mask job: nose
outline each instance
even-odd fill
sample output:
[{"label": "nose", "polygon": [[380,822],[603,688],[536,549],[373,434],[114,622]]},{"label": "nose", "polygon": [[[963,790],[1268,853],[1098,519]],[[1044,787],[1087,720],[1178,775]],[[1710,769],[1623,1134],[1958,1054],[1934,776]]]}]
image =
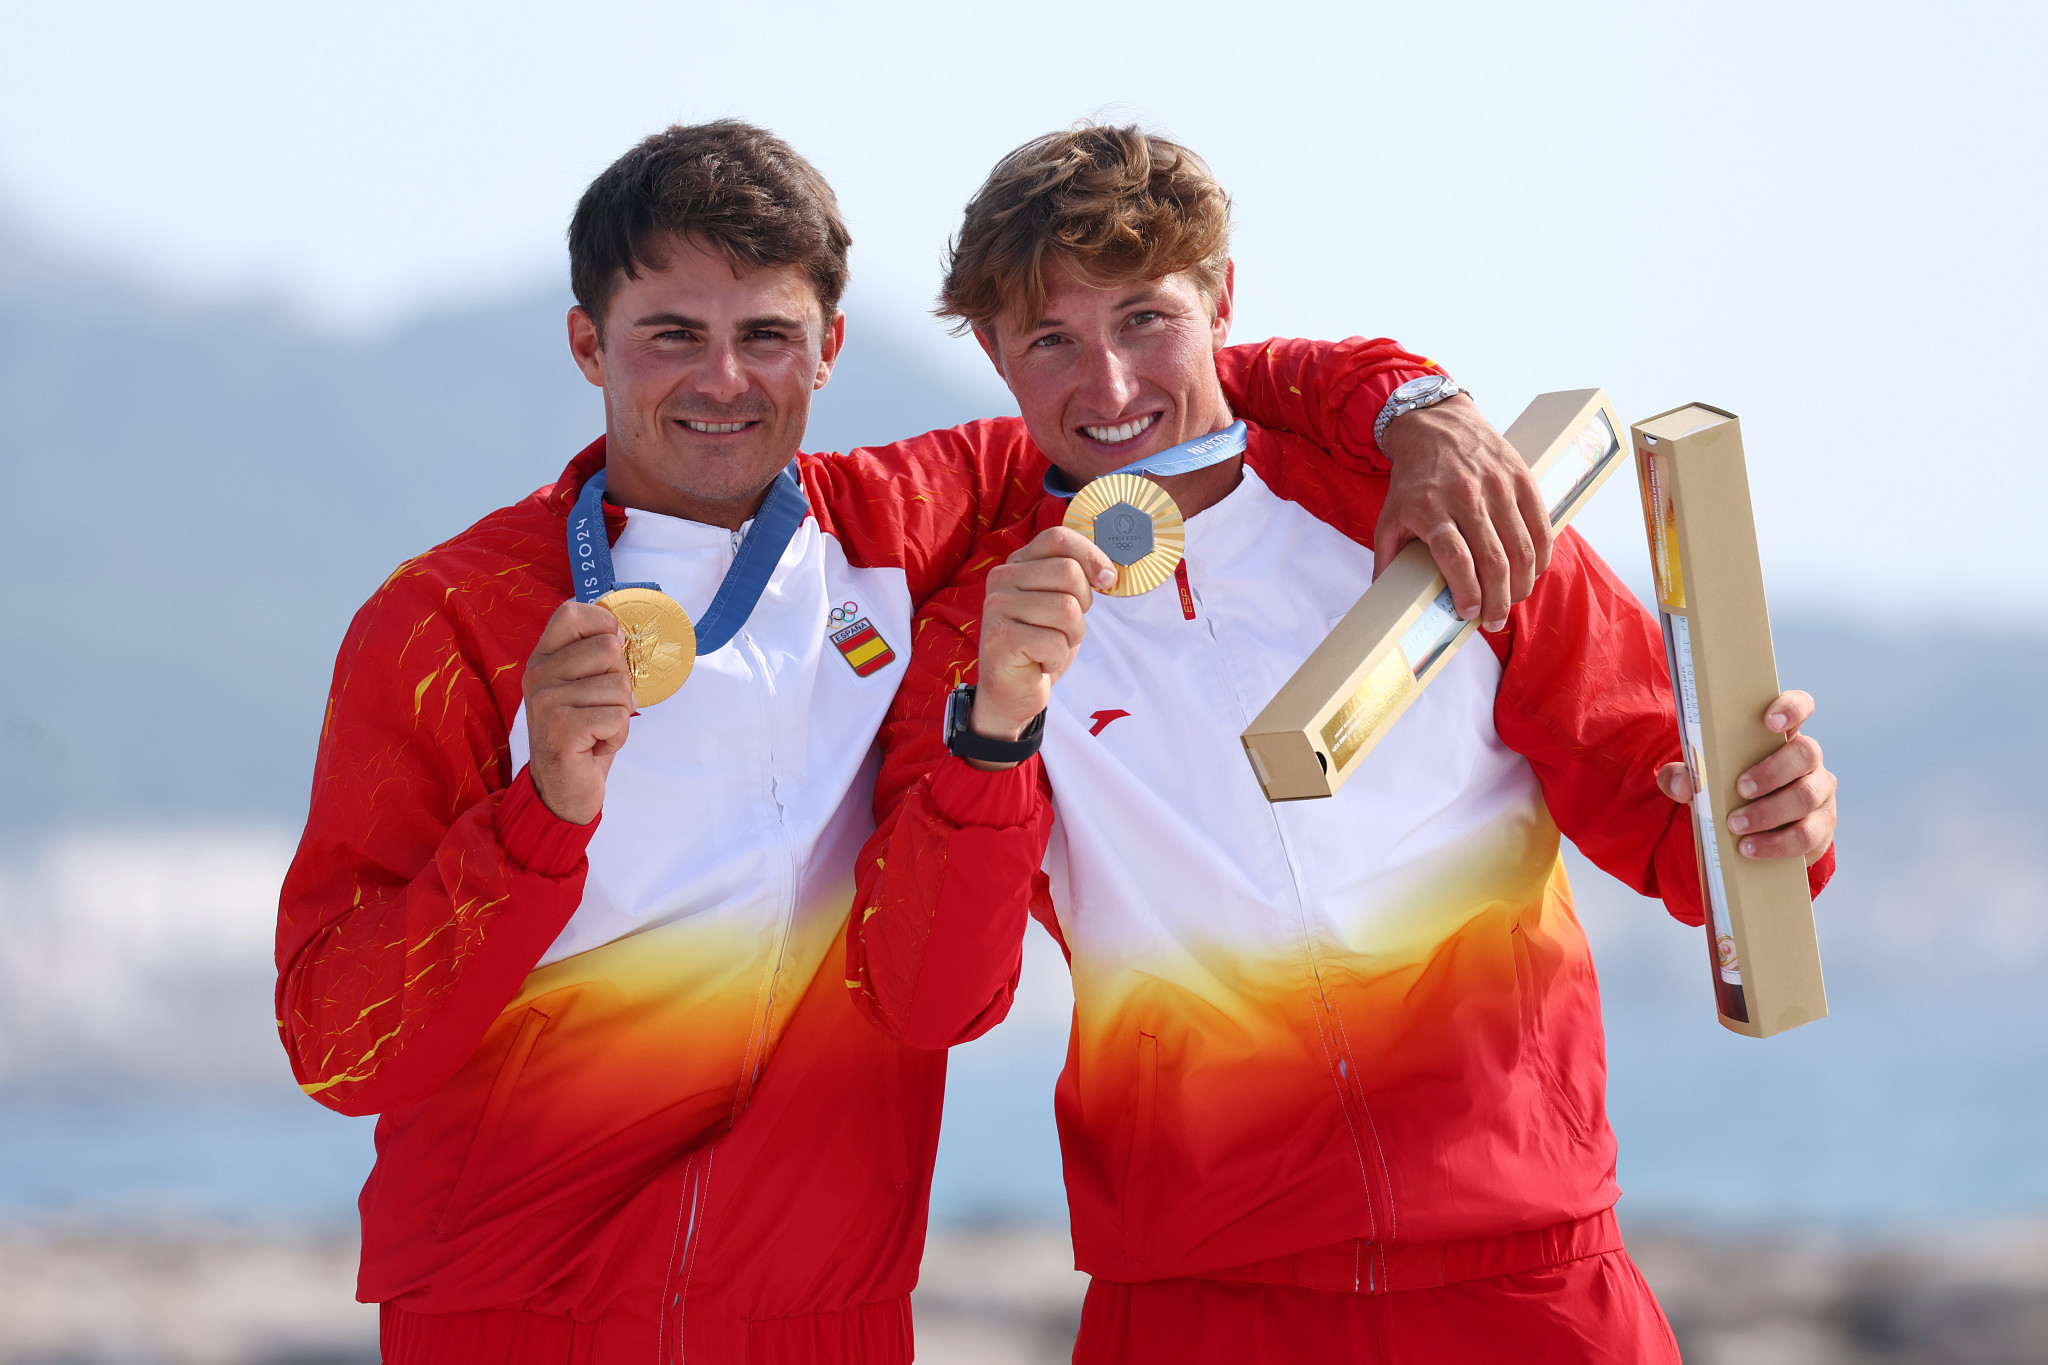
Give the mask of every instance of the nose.
[{"label": "nose", "polygon": [[736,349],[729,341],[711,347],[695,369],[694,386],[700,393],[718,403],[732,403],[745,393],[751,385]]},{"label": "nose", "polygon": [[1079,396],[1085,405],[1106,417],[1120,415],[1126,405],[1138,396],[1139,386],[1134,370],[1119,348],[1106,342],[1090,342],[1085,348]]}]

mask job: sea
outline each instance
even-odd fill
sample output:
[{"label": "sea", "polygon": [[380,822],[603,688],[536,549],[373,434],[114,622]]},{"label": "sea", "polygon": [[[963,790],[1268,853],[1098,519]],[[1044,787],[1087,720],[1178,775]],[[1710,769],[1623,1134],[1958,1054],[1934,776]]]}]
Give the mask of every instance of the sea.
[{"label": "sea", "polygon": [[[1977,858],[1975,884],[1910,864],[1859,874],[1847,848],[1837,883],[1820,901],[1822,944],[1829,963],[1831,1017],[1764,1041],[1728,1033],[1715,1021],[1702,936],[1570,854],[1580,915],[1595,946],[1606,1011],[1609,1110],[1620,1144],[1621,1212],[1633,1226],[1859,1229],[2035,1217],[2048,1210],[2048,933],[2040,854],[1997,870]],[[10,1072],[0,1091],[0,1221],[162,1222],[168,1220],[345,1227],[373,1158],[372,1121],[334,1115],[296,1092],[268,1033],[267,962],[221,965],[221,954],[245,933],[121,933],[60,885],[67,875],[113,882],[100,899],[130,904],[144,885],[212,883],[217,906],[230,869],[249,862],[233,922],[260,927],[287,843],[275,834],[206,846],[204,838],[123,839],[132,867],[87,842],[69,853],[71,869],[1,884],[0,927],[14,927]],[[1065,1215],[1050,1092],[1064,1056],[1071,1001],[1059,952],[1035,926],[1013,1014],[982,1040],[953,1050],[932,1207],[935,1221],[953,1225],[1062,1225]],[[36,892],[66,902],[85,942],[34,940],[23,913]],[[25,976],[41,982],[42,1030],[24,1026]],[[47,1016],[68,998],[93,1028],[52,1029]],[[152,924],[178,918],[176,895],[149,911]],[[146,965],[123,971],[117,942]],[[165,943],[188,945],[165,964]],[[191,1060],[202,1043],[211,1068]]]}]

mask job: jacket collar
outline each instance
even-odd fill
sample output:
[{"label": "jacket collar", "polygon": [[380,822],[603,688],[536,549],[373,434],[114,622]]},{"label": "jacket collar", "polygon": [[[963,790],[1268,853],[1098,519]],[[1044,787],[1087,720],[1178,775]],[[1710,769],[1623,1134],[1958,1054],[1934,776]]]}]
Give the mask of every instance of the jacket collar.
[{"label": "jacket collar", "polygon": [[[590,477],[605,465],[606,438],[601,435],[572,459],[557,482],[544,494],[543,503],[554,513],[565,518],[569,515],[584,484]],[[607,506],[608,517],[615,509]]]},{"label": "jacket collar", "polygon": [[[593,475],[605,466],[606,438],[601,435],[574,457],[558,480],[542,497],[543,505],[555,516],[566,522],[585,483]],[[614,543],[627,525],[627,517],[625,510],[607,501],[602,504],[608,539]]]},{"label": "jacket collar", "polygon": [[[606,437],[601,435],[572,459],[556,483],[541,496],[542,503],[552,514],[566,521],[587,479],[606,466]],[[607,501],[603,505],[608,532],[614,542],[628,519],[623,509]],[[808,515],[816,515],[817,492],[807,477],[805,491],[811,505]],[[809,458],[800,453],[795,458],[800,475],[809,475]]]}]

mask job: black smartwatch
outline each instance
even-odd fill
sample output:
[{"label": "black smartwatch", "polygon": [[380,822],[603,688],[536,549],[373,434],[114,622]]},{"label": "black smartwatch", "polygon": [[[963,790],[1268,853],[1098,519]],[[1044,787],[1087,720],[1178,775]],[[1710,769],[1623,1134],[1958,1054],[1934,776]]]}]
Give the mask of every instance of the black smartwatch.
[{"label": "black smartwatch", "polygon": [[993,763],[1021,763],[1040,751],[1046,713],[1042,710],[1026,727],[1017,741],[1008,741],[981,736],[972,730],[970,723],[976,689],[975,685],[960,685],[949,694],[944,723],[945,744],[950,753],[961,758]]}]

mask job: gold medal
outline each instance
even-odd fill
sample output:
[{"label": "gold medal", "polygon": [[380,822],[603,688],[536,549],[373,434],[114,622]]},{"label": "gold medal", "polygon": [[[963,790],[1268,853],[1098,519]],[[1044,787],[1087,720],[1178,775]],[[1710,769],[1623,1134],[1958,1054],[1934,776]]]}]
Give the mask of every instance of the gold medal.
[{"label": "gold medal", "polygon": [[596,598],[596,604],[612,612],[619,622],[620,634],[636,706],[646,708],[667,699],[683,685],[693,668],[697,650],[696,630],[687,613],[671,597],[653,588],[621,587]]},{"label": "gold medal", "polygon": [[1135,474],[1114,474],[1093,480],[1071,499],[1063,524],[1092,540],[1118,567],[1117,583],[1105,591],[1114,596],[1133,596],[1152,590],[1172,577],[1183,556],[1185,537],[1183,517],[1170,495],[1155,482]]}]

